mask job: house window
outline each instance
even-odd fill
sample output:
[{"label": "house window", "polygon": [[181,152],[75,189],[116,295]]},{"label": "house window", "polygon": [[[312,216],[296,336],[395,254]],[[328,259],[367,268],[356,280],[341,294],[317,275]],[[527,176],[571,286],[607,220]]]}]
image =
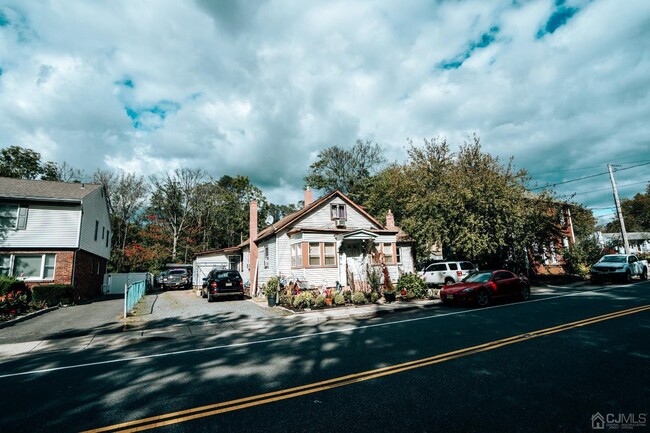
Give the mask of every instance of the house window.
[{"label": "house window", "polygon": [[385,263],[388,264],[395,264],[393,252],[393,248],[391,243],[383,243],[382,246],[382,251],[384,255]]},{"label": "house window", "polygon": [[292,268],[302,268],[303,264],[302,257],[302,245],[303,244],[299,243],[297,244],[291,245],[291,264]]},{"label": "house window", "polygon": [[268,247],[263,247],[261,250],[262,257],[263,263],[263,267],[268,270],[269,266]]},{"label": "house window", "polygon": [[94,235],[94,240],[97,241],[98,239],[98,233],[99,225],[99,221],[96,221]]},{"label": "house window", "polygon": [[105,227],[102,227],[102,239],[105,239]]},{"label": "house window", "polygon": [[109,245],[109,243],[110,231],[107,231],[106,240],[106,242],[105,246],[108,247]]},{"label": "house window", "polygon": [[344,204],[332,204],[331,207],[331,219],[334,220],[338,219],[341,220],[347,220],[346,205]]},{"label": "house window", "polygon": [[28,280],[45,280],[54,278],[56,254],[40,254],[36,255],[33,254],[29,255],[0,255],[0,275],[5,275]]},{"label": "house window", "polygon": [[336,264],[336,252],[335,243],[324,243],[324,265],[327,266],[335,266]]},{"label": "house window", "polygon": [[316,243],[310,242],[309,245],[309,266],[321,266],[320,247],[320,243]]},{"label": "house window", "polygon": [[398,264],[402,264],[401,248],[397,247],[399,248],[396,248],[396,254],[397,262]]},{"label": "house window", "polygon": [[10,229],[22,230],[26,229],[28,210],[28,206],[11,204],[0,204],[0,230],[5,229],[5,230]]}]

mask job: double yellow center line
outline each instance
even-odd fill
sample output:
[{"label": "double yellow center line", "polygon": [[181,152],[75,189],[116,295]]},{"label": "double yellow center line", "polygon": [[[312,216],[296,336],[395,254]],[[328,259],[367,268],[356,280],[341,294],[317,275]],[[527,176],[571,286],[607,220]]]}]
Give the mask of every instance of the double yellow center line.
[{"label": "double yellow center line", "polygon": [[492,350],[531,339],[562,332],[596,323],[650,310],[650,304],[556,326],[486,343],[417,360],[335,378],[306,385],[199,407],[104,427],[87,431],[82,433],[117,432],[137,432],[221,414],[328,390],[394,374]]}]

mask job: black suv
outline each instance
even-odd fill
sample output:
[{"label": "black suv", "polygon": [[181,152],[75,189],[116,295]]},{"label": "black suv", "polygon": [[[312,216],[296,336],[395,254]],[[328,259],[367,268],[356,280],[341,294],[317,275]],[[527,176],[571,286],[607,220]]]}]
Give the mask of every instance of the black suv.
[{"label": "black suv", "polygon": [[214,269],[209,272],[202,289],[202,296],[207,298],[208,302],[212,302],[215,298],[225,296],[236,296],[244,300],[244,291],[243,280],[239,272],[235,270],[222,270]]}]

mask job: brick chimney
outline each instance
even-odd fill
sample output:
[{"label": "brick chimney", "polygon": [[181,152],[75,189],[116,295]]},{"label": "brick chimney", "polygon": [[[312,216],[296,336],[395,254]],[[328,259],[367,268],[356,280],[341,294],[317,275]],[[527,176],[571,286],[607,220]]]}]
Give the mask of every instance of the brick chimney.
[{"label": "brick chimney", "polygon": [[386,228],[390,230],[392,230],[396,228],[395,223],[394,216],[390,209],[389,209],[386,215]]},{"label": "brick chimney", "polygon": [[312,203],[313,201],[313,193],[310,188],[308,184],[304,193],[304,207],[306,207]]},{"label": "brick chimney", "polygon": [[258,235],[258,209],[256,200],[252,200],[250,203],[249,222],[249,236],[250,244],[249,242],[250,254],[249,260],[250,266],[250,296],[255,296],[257,291],[257,274],[258,248],[255,242]]}]

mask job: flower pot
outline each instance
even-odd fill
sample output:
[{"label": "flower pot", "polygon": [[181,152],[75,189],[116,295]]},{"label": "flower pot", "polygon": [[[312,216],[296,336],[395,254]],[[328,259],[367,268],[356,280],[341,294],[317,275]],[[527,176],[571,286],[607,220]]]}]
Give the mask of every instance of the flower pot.
[{"label": "flower pot", "polygon": [[383,292],[383,295],[386,302],[393,302],[396,300],[396,296],[395,292]]},{"label": "flower pot", "polygon": [[272,296],[268,296],[267,298],[268,306],[270,307],[274,307],[276,304],[276,296],[274,295]]},{"label": "flower pot", "polygon": [[325,298],[325,305],[327,306],[331,306],[332,304],[332,298]]}]

